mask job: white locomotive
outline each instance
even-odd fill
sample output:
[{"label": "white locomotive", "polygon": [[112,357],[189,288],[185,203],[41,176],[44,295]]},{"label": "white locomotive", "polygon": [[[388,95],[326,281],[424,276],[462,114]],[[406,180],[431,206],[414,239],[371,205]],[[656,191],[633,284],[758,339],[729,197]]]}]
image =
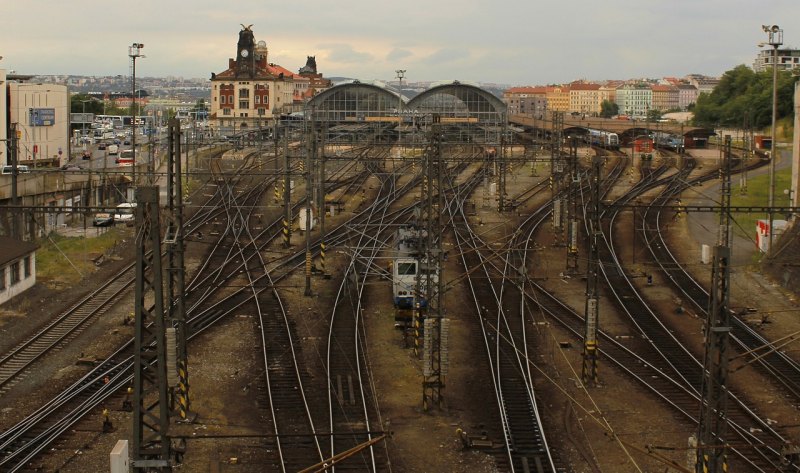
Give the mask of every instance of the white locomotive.
[{"label": "white locomotive", "polygon": [[[395,251],[391,264],[393,299],[395,307],[399,309],[414,309],[419,302],[419,307],[423,308],[427,306],[425,298],[428,274],[434,286],[438,281],[438,273],[434,270],[426,270],[427,266],[426,261],[420,252],[422,238],[425,238],[426,231],[411,227],[402,227],[396,231],[393,247]],[[417,286],[419,284],[421,294],[417,294]]]}]

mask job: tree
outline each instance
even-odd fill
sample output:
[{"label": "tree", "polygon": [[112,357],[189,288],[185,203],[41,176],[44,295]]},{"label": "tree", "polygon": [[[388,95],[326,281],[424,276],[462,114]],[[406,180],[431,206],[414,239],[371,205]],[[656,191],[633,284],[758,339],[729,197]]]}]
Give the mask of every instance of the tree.
[{"label": "tree", "polygon": [[618,114],[619,110],[619,106],[614,102],[608,100],[604,100],[601,104],[601,109],[600,116],[604,118],[610,118]]},{"label": "tree", "polygon": [[662,118],[662,113],[660,110],[654,109],[649,109],[647,113],[647,120],[649,121],[653,121],[653,122],[657,121]]},{"label": "tree", "polygon": [[[712,126],[717,125],[737,127],[742,126],[746,116],[748,122],[756,128],[765,127],[771,123],[772,105],[772,70],[756,73],[745,65],[739,65],[723,74],[719,83],[711,94],[700,94],[694,108],[694,124],[702,126]],[[792,115],[794,85],[798,78],[793,76],[787,71],[778,71],[778,102],[777,115],[779,119]]]},{"label": "tree", "polygon": [[70,113],[84,113],[103,114],[103,102],[86,94],[75,94],[70,97]]}]

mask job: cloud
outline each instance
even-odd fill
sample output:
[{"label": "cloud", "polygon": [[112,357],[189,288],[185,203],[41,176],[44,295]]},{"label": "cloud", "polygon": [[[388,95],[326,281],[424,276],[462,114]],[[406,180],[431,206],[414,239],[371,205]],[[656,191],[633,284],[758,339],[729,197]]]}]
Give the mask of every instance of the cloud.
[{"label": "cloud", "polygon": [[392,62],[407,58],[413,56],[413,54],[410,50],[395,48],[390,51],[386,56],[386,61]]},{"label": "cloud", "polygon": [[366,52],[358,51],[348,44],[328,44],[317,47],[321,50],[327,51],[327,59],[332,62],[344,64],[355,64],[372,61],[374,58],[372,54]]},{"label": "cloud", "polygon": [[460,62],[470,58],[470,52],[464,49],[446,48],[441,48],[421,59],[420,62],[426,64],[440,64],[442,65],[450,63]]}]

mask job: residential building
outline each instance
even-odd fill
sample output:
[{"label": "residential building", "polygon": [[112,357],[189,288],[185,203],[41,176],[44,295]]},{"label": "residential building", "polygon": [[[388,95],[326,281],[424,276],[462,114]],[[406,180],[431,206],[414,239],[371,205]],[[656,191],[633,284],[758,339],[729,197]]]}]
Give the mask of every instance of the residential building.
[{"label": "residential building", "polygon": [[615,100],[619,108],[619,114],[628,116],[632,118],[645,118],[648,112],[652,107],[652,91],[650,85],[643,82],[638,83],[624,84],[616,89],[616,93]]},{"label": "residential building", "polygon": [[611,102],[615,102],[616,98],[616,86],[611,85],[607,84],[602,86],[598,89],[598,98],[601,104],[605,101]]},{"label": "residential building", "polygon": [[548,86],[546,89],[547,110],[557,112],[568,112],[570,104],[570,90],[568,86]]},{"label": "residential building", "polygon": [[[800,49],[787,49],[777,49],[777,66],[779,70],[789,70],[800,67]],[[759,53],[753,64],[753,70],[756,72],[771,71],[774,58],[774,48],[763,48]]]},{"label": "residential building", "polygon": [[663,112],[670,110],[674,110],[679,108],[679,88],[669,85],[651,85],[652,95],[652,109],[653,109]]},{"label": "residential building", "polygon": [[545,118],[547,108],[546,91],[546,87],[514,87],[504,91],[503,100],[507,107],[507,113],[510,115],[522,115],[534,117],[538,119]]},{"label": "residential building", "polygon": [[591,83],[574,82],[569,85],[569,112],[575,114],[579,114],[583,116],[598,116],[601,110],[600,89],[600,85]]},{"label": "residential building", "polygon": [[[69,123],[68,91],[66,85],[35,83],[28,82],[30,76],[8,75],[6,79],[6,103],[8,111],[8,124],[16,127],[18,137],[17,144],[17,156],[19,164],[31,166],[59,166],[68,159]],[[2,161],[7,165],[8,155],[4,152]]]},{"label": "residential building", "polygon": [[4,303],[26,290],[34,286],[36,282],[36,271],[35,252],[38,247],[33,243],[2,236],[0,240],[0,304]]},{"label": "residential building", "polygon": [[687,82],[692,85],[696,87],[698,91],[698,95],[702,93],[706,93],[710,94],[713,90],[719,83],[719,79],[717,78],[702,75],[698,74],[691,74],[686,77]]},{"label": "residential building", "polygon": [[678,107],[682,110],[687,110],[690,105],[696,103],[699,94],[698,90],[694,85],[688,84],[680,84],[677,86],[678,90]]}]

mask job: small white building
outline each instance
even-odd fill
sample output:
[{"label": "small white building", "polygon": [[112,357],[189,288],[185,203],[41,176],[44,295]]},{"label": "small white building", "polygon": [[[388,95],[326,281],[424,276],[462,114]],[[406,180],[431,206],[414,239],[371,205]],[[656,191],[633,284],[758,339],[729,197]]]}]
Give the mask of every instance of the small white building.
[{"label": "small white building", "polygon": [[39,247],[33,243],[6,237],[0,237],[0,305],[26,290],[34,286],[36,282],[35,250]]}]

